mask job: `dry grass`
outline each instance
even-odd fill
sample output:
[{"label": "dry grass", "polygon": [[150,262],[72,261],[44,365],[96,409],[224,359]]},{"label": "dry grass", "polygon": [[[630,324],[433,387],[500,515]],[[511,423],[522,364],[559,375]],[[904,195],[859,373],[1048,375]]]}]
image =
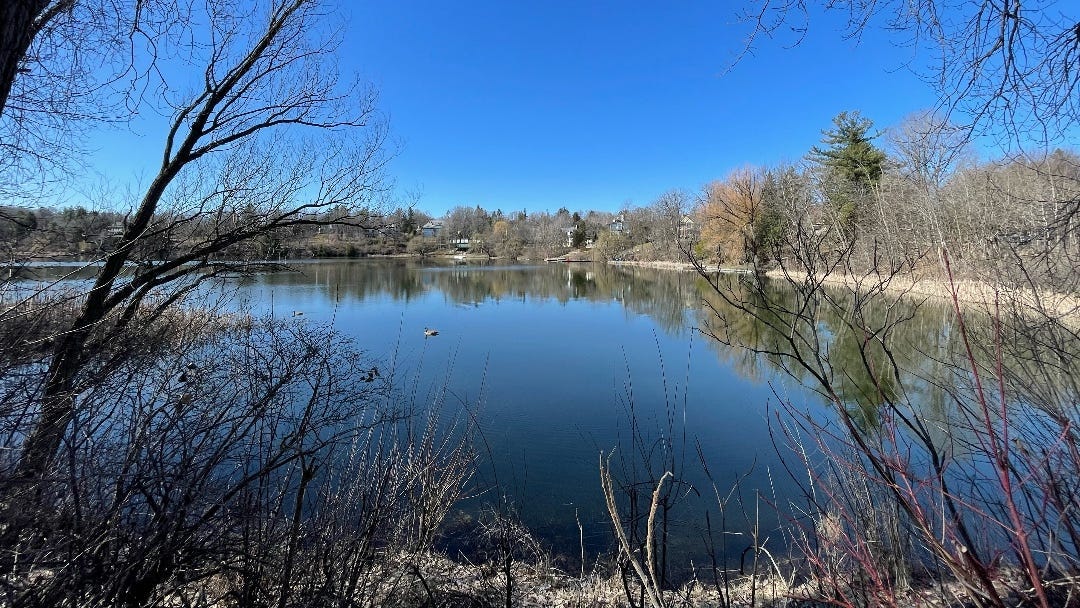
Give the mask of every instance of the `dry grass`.
[{"label": "dry grass", "polygon": [[666,270],[689,271],[694,270],[694,266],[691,263],[670,261],[648,261],[615,260],[606,262],[608,265],[661,269]]},{"label": "dry grass", "polygon": [[[9,345],[8,355],[23,361],[48,354],[51,350],[55,339],[63,332],[71,330],[71,323],[81,312],[85,294],[59,292],[38,294],[28,297],[9,298],[0,292],[0,342]],[[134,317],[137,334],[151,334],[140,337],[156,340],[169,340],[188,339],[194,336],[206,337],[226,331],[250,328],[254,321],[250,313],[216,311],[197,306],[176,305],[157,311],[158,301],[148,300],[141,303]],[[151,332],[147,321],[155,321],[160,331]]]},{"label": "dry grass", "polygon": [[[443,554],[419,554],[400,553],[386,558],[380,577],[381,582],[398,581],[393,585],[385,585],[380,596],[371,598],[380,606],[496,606],[505,605],[502,573],[490,564],[477,564],[455,560]],[[583,577],[568,574],[556,569],[516,561],[513,567],[514,585],[513,606],[522,608],[621,607],[628,605],[623,585],[618,575],[589,574]],[[664,606],[692,608],[724,606],[748,607],[784,606],[800,595],[799,590],[777,577],[769,579],[744,577],[733,583],[726,603],[718,590],[693,581],[675,590],[664,591]]]},{"label": "dry grass", "polygon": [[[994,306],[996,295],[999,300],[1016,306],[1018,310],[1037,311],[1050,315],[1069,326],[1080,326],[1080,298],[1077,294],[1037,291],[1025,288],[1012,288],[987,282],[967,279],[954,281],[958,300],[965,307],[986,311]],[[917,275],[898,274],[888,276],[876,273],[860,276],[833,273],[828,275],[818,275],[813,278],[823,285],[860,289],[864,285],[883,287],[885,292],[899,296],[936,300],[944,304],[950,304],[952,299],[951,285],[945,277],[924,273]],[[806,272],[776,269],[767,272],[766,276],[773,279],[801,282],[807,279]]]}]

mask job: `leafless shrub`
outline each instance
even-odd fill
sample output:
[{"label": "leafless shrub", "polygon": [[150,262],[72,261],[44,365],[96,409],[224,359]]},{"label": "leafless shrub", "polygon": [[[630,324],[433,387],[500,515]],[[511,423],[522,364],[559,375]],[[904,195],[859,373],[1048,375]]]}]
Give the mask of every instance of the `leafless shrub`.
[{"label": "leafless shrub", "polygon": [[[999,244],[1011,265],[985,263],[992,253],[943,222],[946,240],[970,246],[956,266],[950,245],[934,247],[931,259],[920,250],[891,247],[886,230],[840,246],[809,221],[794,217],[772,285],[700,272],[712,288],[707,302],[713,315],[702,330],[720,342],[752,351],[820,393],[829,410],[805,415],[788,405],[782,450],[795,456],[809,474],[808,503],[797,510],[797,542],[820,587],[816,594],[840,605],[904,605],[916,593],[936,588],[937,602],[1000,606],[1019,600],[1047,607],[1064,601],[1073,590],[1078,545],[1072,536],[1077,497],[1072,472],[1077,470],[1075,420],[1078,337],[1072,298],[1076,277],[1071,235],[1040,243],[1037,249],[1018,242]],[[938,298],[916,289],[919,280],[928,282]],[[970,274],[961,282],[955,267],[961,263]]]},{"label": "leafless shrub", "polygon": [[[675,572],[677,560],[686,556],[676,554],[671,546],[670,528],[677,524],[677,514],[683,503],[701,500],[703,488],[692,483],[686,469],[686,451],[691,440],[679,422],[680,389],[670,383],[662,357],[660,365],[665,394],[665,414],[654,433],[639,416],[632,382],[627,381],[625,410],[629,433],[619,448],[601,456],[599,466],[601,485],[615,540],[616,565],[626,601],[629,605],[658,607],[692,605],[703,600],[721,606],[752,606],[773,604],[782,593],[773,591],[790,583],[776,556],[769,550],[768,534],[760,523],[761,508],[770,508],[760,495],[748,504],[740,479],[722,493],[699,447],[698,456],[711,490],[705,490],[707,504],[700,521],[693,523],[703,536],[709,564],[695,564],[689,579]],[[730,561],[733,554],[740,556],[738,568]],[[714,522],[714,512],[720,515]]]},{"label": "leafless shrub", "polygon": [[[8,456],[2,478],[8,502],[0,548],[4,593],[16,605],[144,605],[180,601],[187,605],[324,605],[328,602],[376,605],[394,594],[394,581],[379,577],[380,555],[426,550],[472,468],[464,433],[443,427],[435,412],[402,411],[391,385],[375,375],[342,337],[301,323],[271,320],[168,340],[142,356],[126,358],[102,373],[79,396],[79,411],[63,441],[64,455],[39,484],[19,484]],[[7,419],[5,454],[11,454],[33,416]],[[14,404],[28,395],[19,385],[5,381],[3,404]]]}]

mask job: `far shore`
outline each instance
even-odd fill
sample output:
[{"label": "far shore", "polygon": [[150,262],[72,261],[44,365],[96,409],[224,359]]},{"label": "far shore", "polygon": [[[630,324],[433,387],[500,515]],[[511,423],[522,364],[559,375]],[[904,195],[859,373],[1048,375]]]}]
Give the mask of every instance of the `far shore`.
[{"label": "far shore", "polygon": [[[835,273],[816,277],[820,284],[858,290],[880,289],[895,296],[932,300],[952,305],[954,287],[957,302],[966,309],[979,309],[985,312],[992,312],[996,302],[1000,307],[1015,304],[1030,313],[1038,312],[1053,317],[1072,327],[1080,327],[1080,294],[1074,294],[1043,291],[1036,293],[1029,289],[1009,288],[983,281],[966,279],[954,281],[952,285],[944,276],[901,274],[890,276],[880,273],[870,273],[860,276]],[[699,267],[689,262],[661,261],[609,261],[608,265],[648,268],[679,271],[704,271],[708,273],[751,273],[750,269],[744,266],[703,265]],[[806,280],[808,273],[781,269],[771,269],[764,274],[768,279],[801,282]]]},{"label": "far shore", "polygon": [[[816,277],[820,284],[864,291],[874,289],[900,297],[928,299],[951,305],[954,287],[957,300],[962,307],[991,313],[996,303],[1001,306],[1016,304],[1030,312],[1040,311],[1044,314],[1061,320],[1071,327],[1080,327],[1080,294],[1041,291],[1037,293],[1029,289],[1010,289],[1002,285],[970,279],[957,280],[951,285],[942,272],[918,275],[904,273],[891,276],[883,273],[869,273],[860,276],[835,273]],[[612,260],[605,263],[610,266],[643,268],[682,272],[730,273],[745,274],[752,272],[749,267],[715,264],[697,265],[688,261],[656,260],[649,261],[627,260]],[[329,257],[284,259],[275,261],[283,263],[303,261],[363,259],[412,259],[482,261],[505,259],[481,254],[458,253],[454,254],[441,252],[424,256],[413,253],[373,254],[356,257]],[[803,282],[808,276],[803,272],[776,268],[766,271],[765,276],[770,279]],[[77,262],[79,256],[69,255],[36,257],[36,264]],[[567,259],[557,263],[602,263],[573,257],[578,251],[572,251]]]},{"label": "far shore", "polygon": [[[969,279],[959,279],[951,282],[943,276],[917,276],[909,274],[888,275],[879,273],[870,273],[861,276],[842,274],[819,275],[815,278],[822,284],[858,290],[881,289],[885,292],[899,296],[926,299],[951,304],[954,298],[960,306],[970,309],[978,309],[992,314],[995,307],[1018,306],[1027,313],[1051,316],[1071,326],[1080,326],[1080,295],[1047,291],[1035,291],[1025,288],[1010,288],[1004,285]],[[807,279],[807,273],[775,269],[767,272],[766,276],[772,279],[802,282]]]},{"label": "far shore", "polygon": [[[636,267],[691,272],[695,272],[699,270],[699,266],[689,262],[675,261],[613,261],[607,262],[607,265]],[[708,273],[724,273],[747,274],[753,272],[745,266],[736,266],[712,264],[701,264],[700,269]]]}]

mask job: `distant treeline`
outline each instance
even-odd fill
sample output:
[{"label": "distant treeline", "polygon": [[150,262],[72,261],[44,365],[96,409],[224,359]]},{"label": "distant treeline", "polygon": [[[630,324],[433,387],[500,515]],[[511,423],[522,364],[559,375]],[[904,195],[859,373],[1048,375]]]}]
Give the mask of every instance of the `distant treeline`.
[{"label": "distant treeline", "polygon": [[[387,210],[322,208],[306,216],[307,221],[265,232],[219,253],[235,259],[267,259],[465,252],[507,259],[540,259],[587,247],[594,259],[675,260],[750,266],[763,272],[794,254],[791,243],[811,239],[821,248],[851,251],[864,269],[889,260],[892,265],[920,260],[944,245],[975,268],[992,271],[1005,250],[1031,256],[1052,250],[1052,243],[1071,238],[1080,199],[1080,156],[1072,150],[1057,150],[1043,156],[977,162],[958,132],[922,113],[887,131],[885,149],[876,146],[872,122],[855,112],[843,112],[801,163],[767,167],[745,167],[704,186],[698,194],[673,189],[646,206],[625,205],[619,212],[558,210],[550,212],[488,210],[478,206],[456,206],[440,219],[409,205]],[[127,216],[116,211],[7,207],[0,207],[0,241],[9,260],[57,256],[92,256],[110,251],[127,229]],[[224,209],[219,213],[164,211],[137,243],[143,257],[161,260],[196,243],[253,224],[266,216],[266,210],[253,208]]]}]

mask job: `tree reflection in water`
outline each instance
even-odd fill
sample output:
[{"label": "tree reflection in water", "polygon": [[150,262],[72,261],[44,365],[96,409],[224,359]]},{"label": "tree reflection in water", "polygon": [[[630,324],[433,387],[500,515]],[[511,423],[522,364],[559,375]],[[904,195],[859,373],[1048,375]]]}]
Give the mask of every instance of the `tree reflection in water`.
[{"label": "tree reflection in water", "polygon": [[[769,471],[778,464],[767,422],[766,405],[778,397],[800,405],[825,424],[837,414],[824,403],[838,403],[867,434],[880,427],[883,408],[896,407],[923,421],[929,441],[952,460],[967,457],[976,438],[956,424],[958,396],[971,379],[955,362],[963,347],[952,311],[944,303],[880,296],[868,298],[841,288],[800,293],[797,286],[768,283],[761,290],[732,274],[717,278],[734,298],[725,299],[698,274],[590,264],[503,265],[494,263],[444,264],[406,260],[359,260],[299,264],[296,271],[253,278],[250,288],[271,287],[277,308],[332,311],[343,330],[365,335],[369,343],[403,341],[395,350],[427,358],[426,369],[407,378],[444,384],[487,420],[496,460],[503,491],[522,503],[521,518],[562,553],[577,553],[578,533],[573,515],[577,509],[591,534],[586,543],[593,552],[606,551],[608,538],[594,455],[624,441],[627,385],[632,382],[643,442],[656,442],[669,435],[665,409],[675,404],[685,418],[690,452],[697,442],[713,470],[724,470],[722,486],[753,467],[741,490],[748,497],[761,487],[782,493],[798,490]],[[701,521],[713,505],[680,503],[670,542],[683,554],[700,559]],[[1060,378],[1075,373],[1075,361],[1062,363],[1016,396],[1060,392]],[[440,341],[414,344],[420,332],[393,329],[410,323],[440,327]],[[686,465],[679,483],[707,496],[708,478]],[[1005,368],[1022,370],[1027,364],[1018,338]],[[968,320],[973,332],[987,332],[990,326],[973,314]],[[685,351],[698,330],[714,339],[696,340],[693,354]],[[435,355],[447,357],[447,368],[434,369]],[[986,466],[971,460],[957,471]],[[294,306],[295,298],[312,298],[316,301]],[[780,496],[774,499],[781,506],[794,496]],[[732,558],[744,547],[732,547]],[[779,517],[766,524],[779,527]]]}]

